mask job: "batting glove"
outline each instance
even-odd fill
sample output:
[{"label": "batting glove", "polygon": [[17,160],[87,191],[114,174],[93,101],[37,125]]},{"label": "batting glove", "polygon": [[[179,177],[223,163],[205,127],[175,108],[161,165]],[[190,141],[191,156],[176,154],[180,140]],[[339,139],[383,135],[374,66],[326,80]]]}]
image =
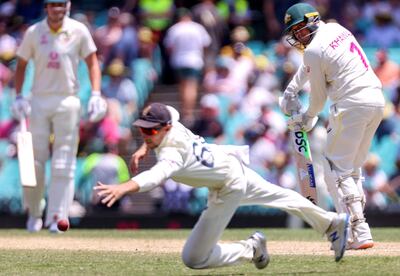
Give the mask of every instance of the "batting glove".
[{"label": "batting glove", "polygon": [[293,113],[297,113],[299,112],[301,108],[301,104],[298,98],[297,94],[296,94],[292,92],[285,91],[282,97],[279,97],[279,105],[283,113],[287,115],[292,115]]},{"label": "batting glove", "polygon": [[31,106],[28,100],[23,97],[22,95],[18,95],[15,100],[11,106],[11,113],[14,118],[18,120],[20,120],[23,118],[25,118],[30,115],[31,111]]},{"label": "batting glove", "polygon": [[104,118],[106,114],[107,110],[107,103],[101,96],[100,92],[98,91],[93,91],[88,103],[88,109],[89,121],[92,122],[97,122]]},{"label": "batting glove", "polygon": [[318,116],[312,117],[309,116],[304,113],[299,113],[289,117],[288,121],[288,125],[289,129],[293,130],[297,130],[300,129],[306,132],[308,132],[312,130],[312,129],[316,124],[318,120]]}]

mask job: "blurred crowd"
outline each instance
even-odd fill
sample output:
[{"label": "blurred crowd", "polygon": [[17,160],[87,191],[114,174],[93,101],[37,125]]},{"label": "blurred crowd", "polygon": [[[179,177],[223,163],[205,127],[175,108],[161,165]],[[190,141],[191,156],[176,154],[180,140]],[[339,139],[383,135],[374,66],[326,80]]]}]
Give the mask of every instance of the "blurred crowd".
[{"label": "blurred crowd", "polygon": [[[250,146],[251,167],[268,180],[287,188],[298,189],[285,117],[278,107],[277,100],[302,61],[301,53],[291,47],[282,37],[284,11],[290,6],[300,1],[285,0],[281,1],[219,0],[185,1],[174,0],[72,1],[70,16],[88,26],[96,43],[103,74],[102,92],[108,102],[107,116],[99,123],[90,123],[84,110],[82,117],[76,185],[76,215],[81,215],[90,208],[101,208],[96,197],[91,193],[93,184],[99,180],[105,183],[121,182],[130,178],[126,162],[138,143],[131,126],[157,84],[176,85],[182,122],[196,133],[205,137],[207,142]],[[400,176],[400,0],[316,0],[305,1],[317,7],[324,21],[337,21],[355,34],[365,50],[376,73],[382,82],[387,102],[386,114],[372,145],[372,152],[365,165],[365,191],[367,198],[367,209],[399,208]],[[18,184],[15,142],[15,133],[19,123],[11,117],[8,109],[14,98],[13,83],[15,53],[26,28],[43,17],[43,3],[38,0],[11,0],[0,3],[0,135],[1,139],[0,200],[0,212],[21,213],[21,191]],[[194,190],[169,180],[164,186],[149,193],[155,209],[167,212],[198,214],[204,207],[208,192],[201,189]],[[323,184],[322,170],[318,165],[325,140],[327,107],[316,128],[310,133],[311,145],[315,161],[321,206],[328,209],[334,208]],[[91,93],[85,64],[81,64],[79,76],[81,85],[79,95],[86,104]],[[134,207],[133,198],[124,198],[115,208],[128,212]],[[29,95],[29,75],[24,86],[24,94]],[[245,207],[244,212],[265,212]],[[300,95],[305,100],[308,92],[306,88]]]}]

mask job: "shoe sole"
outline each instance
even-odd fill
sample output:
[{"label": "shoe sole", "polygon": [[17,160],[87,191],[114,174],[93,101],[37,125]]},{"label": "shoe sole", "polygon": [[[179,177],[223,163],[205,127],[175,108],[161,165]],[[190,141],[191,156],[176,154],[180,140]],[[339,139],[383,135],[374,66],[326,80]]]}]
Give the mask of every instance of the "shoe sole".
[{"label": "shoe sole", "polygon": [[356,248],[352,248],[352,249],[357,250],[362,250],[366,249],[371,248],[374,246],[374,243],[367,243],[365,244],[364,244]]},{"label": "shoe sole", "polygon": [[336,262],[340,261],[342,258],[346,249],[346,244],[348,236],[348,232],[349,220],[350,216],[347,214],[346,213],[346,218],[344,228],[344,238],[342,239],[341,250],[339,256],[336,256],[335,259]]}]

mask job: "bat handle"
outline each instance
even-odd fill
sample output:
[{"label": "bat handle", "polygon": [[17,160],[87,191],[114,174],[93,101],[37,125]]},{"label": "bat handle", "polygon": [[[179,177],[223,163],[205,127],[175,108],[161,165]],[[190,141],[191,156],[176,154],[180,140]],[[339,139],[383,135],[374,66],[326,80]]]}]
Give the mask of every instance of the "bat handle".
[{"label": "bat handle", "polygon": [[20,131],[23,132],[27,132],[27,124],[26,117],[22,117],[20,121]]}]

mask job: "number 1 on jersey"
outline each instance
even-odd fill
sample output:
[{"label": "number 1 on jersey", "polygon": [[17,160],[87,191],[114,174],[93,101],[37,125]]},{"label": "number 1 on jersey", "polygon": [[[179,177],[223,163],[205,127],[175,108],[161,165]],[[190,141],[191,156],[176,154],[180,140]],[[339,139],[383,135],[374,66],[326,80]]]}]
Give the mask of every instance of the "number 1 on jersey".
[{"label": "number 1 on jersey", "polygon": [[364,65],[366,69],[368,69],[368,65],[366,60],[363,55],[359,47],[353,42],[351,42],[350,45],[350,52],[354,53],[354,51],[356,51],[360,57],[362,62]]}]

